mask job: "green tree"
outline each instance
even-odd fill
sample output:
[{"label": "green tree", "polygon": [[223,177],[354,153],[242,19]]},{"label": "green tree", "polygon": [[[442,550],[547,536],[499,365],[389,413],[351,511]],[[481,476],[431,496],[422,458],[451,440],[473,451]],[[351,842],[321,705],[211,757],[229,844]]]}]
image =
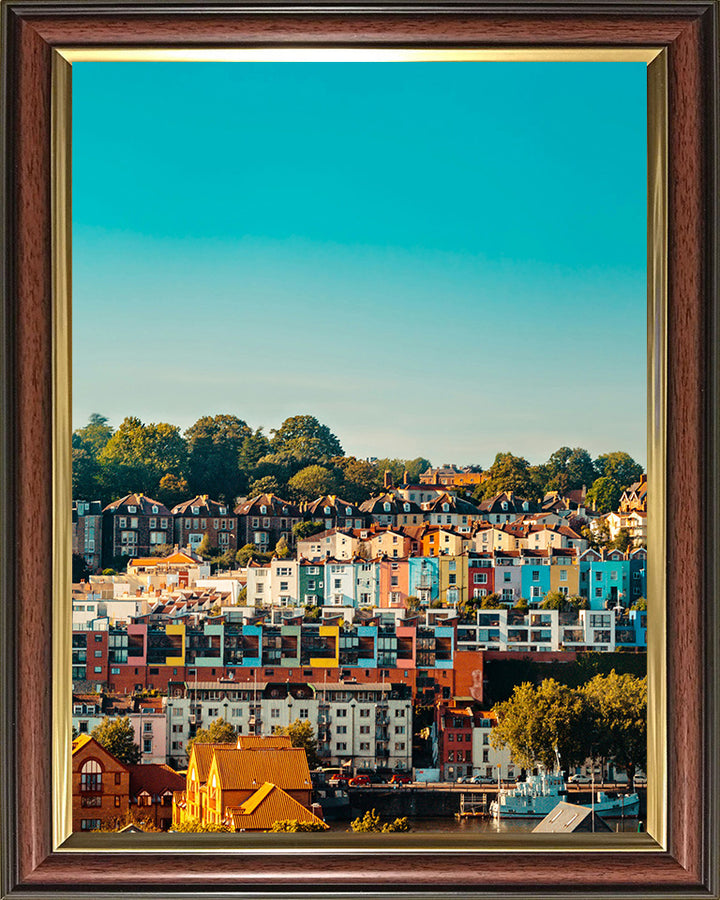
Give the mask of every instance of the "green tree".
[{"label": "green tree", "polygon": [[236,562],[239,568],[245,568],[252,558],[254,554],[258,552],[256,545],[252,543],[248,543],[239,549],[236,554]]},{"label": "green tree", "polygon": [[248,490],[248,495],[252,498],[265,494],[279,494],[281,489],[281,485],[276,477],[272,475],[266,475],[261,478],[255,480],[250,483]]},{"label": "green tree", "polygon": [[72,496],[76,499],[100,499],[104,502],[106,498],[101,479],[101,470],[96,458],[89,450],[83,447],[72,447]]},{"label": "green tree", "polygon": [[277,542],[275,547],[274,554],[277,558],[284,559],[290,557],[291,553],[285,538],[281,536]]},{"label": "green tree", "polygon": [[289,480],[288,487],[292,496],[298,500],[312,500],[320,496],[334,493],[337,486],[334,473],[326,467],[318,465],[310,465],[300,471]]},{"label": "green tree", "polygon": [[481,609],[498,609],[503,608],[504,604],[502,602],[501,594],[497,592],[493,592],[481,598],[481,603],[480,605]]},{"label": "green tree", "polygon": [[121,816],[114,816],[108,819],[102,819],[100,828],[94,829],[95,832],[107,833],[110,832],[116,833],[129,825],[134,825],[147,833],[158,833],[162,831],[154,822],[150,815],[142,815],[141,808],[130,806],[128,812]]},{"label": "green tree", "polygon": [[331,461],[337,472],[338,481],[342,485],[337,489],[344,499],[356,504],[360,504],[371,497],[379,489],[381,480],[377,464],[364,460],[359,460],[354,457],[335,457]]},{"label": "green tree", "polygon": [[156,498],[162,503],[170,509],[183,500],[189,498],[189,487],[186,478],[171,474],[165,474],[160,480],[158,489],[156,493]]},{"label": "green tree", "polygon": [[608,523],[604,520],[597,520],[594,530],[589,527],[581,528],[581,536],[588,541],[590,548],[600,551],[608,545],[610,539]]},{"label": "green tree", "polygon": [[192,747],[195,743],[228,744],[236,743],[237,735],[231,724],[220,717],[209,724],[207,729],[202,728],[198,730],[195,736],[189,740],[186,746],[186,753],[189,758]]},{"label": "green tree", "polygon": [[206,532],[200,542],[195,551],[203,560],[209,560],[216,555],[218,548],[211,545],[209,534]]},{"label": "green tree", "polygon": [[588,719],[585,698],[580,692],[559,683],[553,679],[544,679],[536,689],[529,681],[515,686],[512,696],[508,700],[496,705],[493,710],[499,722],[490,739],[494,747],[507,746],[514,761],[523,768],[531,768],[540,765],[551,771],[556,767],[558,754],[563,767],[582,762],[587,756],[587,743]]},{"label": "green tree", "polygon": [[227,827],[217,824],[204,824],[196,819],[188,819],[177,825],[173,825],[172,831],[180,833],[224,833],[230,831]]},{"label": "green tree", "polygon": [[598,674],[581,688],[588,705],[593,726],[591,739],[592,755],[613,760],[616,765],[627,771],[631,783],[637,767],[645,769],[647,761],[647,679],[627,674],[617,674],[614,669],[607,675]]},{"label": "green tree", "polygon": [[320,764],[320,760],[317,749],[317,740],[312,725],[309,720],[298,718],[287,726],[283,727],[276,726],[273,730],[274,734],[290,736],[292,746],[304,749],[306,753],[309,768],[314,769]]},{"label": "green tree", "polygon": [[258,463],[260,459],[271,452],[270,442],[267,437],[263,434],[262,429],[257,429],[246,436],[241,446],[238,458],[238,467],[245,475],[249,479]]},{"label": "green tree", "polygon": [[94,413],[89,416],[88,424],[74,431],[72,438],[73,447],[84,448],[95,458],[102,451],[112,436],[113,430],[107,417]]},{"label": "green tree", "polygon": [[105,717],[102,722],[92,730],[91,735],[96,741],[104,747],[120,761],[127,764],[135,764],[139,762],[140,753],[138,744],[134,742],[135,734],[129,716],[114,718]]},{"label": "green tree", "polygon": [[362,818],[359,817],[351,822],[352,831],[358,833],[379,833],[410,832],[410,826],[407,817],[397,818],[393,821],[383,823],[379,815],[374,808],[372,811],[367,811]]},{"label": "green tree", "polygon": [[382,487],[385,470],[390,472],[395,486],[400,485],[403,481],[405,472],[407,472],[408,482],[416,485],[419,481],[419,475],[431,467],[430,461],[423,457],[418,457],[413,459],[389,458],[384,458],[376,460],[375,465],[378,471],[378,488]]},{"label": "green tree", "polygon": [[321,611],[318,606],[310,605],[306,605],[303,610],[304,619],[308,621],[316,621],[320,619],[321,615]]},{"label": "green tree", "polygon": [[106,485],[119,494],[140,491],[152,496],[156,496],[162,477],[166,474],[182,476],[188,464],[187,446],[177,427],[168,423],[144,424],[137,417],[126,417],[98,456]]},{"label": "green tree", "polygon": [[324,524],[320,521],[313,520],[313,521],[300,522],[293,526],[292,531],[293,535],[296,540],[302,539],[313,535],[322,532],[325,528]]},{"label": "green tree", "polygon": [[597,473],[591,457],[587,450],[580,448],[561,447],[551,455],[546,465],[548,480],[545,486],[545,490],[553,490],[564,491],[578,489],[584,485],[589,487],[597,477]]},{"label": "green tree", "polygon": [[303,822],[296,820],[283,820],[274,822],[268,831],[273,833],[284,832],[296,833],[301,832],[320,832],[330,829],[324,822],[318,821]]},{"label": "green tree", "polygon": [[272,429],[271,447],[275,451],[285,450],[292,452],[300,459],[317,462],[327,461],[334,457],[343,456],[344,452],[339,440],[326,425],[320,423],[315,417],[308,415],[298,415],[285,419],[279,429]]},{"label": "green tree", "polygon": [[497,453],[492,466],[488,470],[488,477],[476,490],[473,495],[477,499],[488,499],[502,492],[514,492],[523,498],[538,499],[542,491],[542,487],[532,473],[529,462],[525,458],[516,456],[508,452]]},{"label": "green tree", "polygon": [[405,599],[404,603],[405,607],[408,612],[415,612],[419,610],[422,605],[421,601],[419,597],[415,595],[408,595]]},{"label": "green tree", "polygon": [[247,483],[239,466],[240,455],[245,442],[253,433],[245,421],[229,413],[212,416],[202,416],[184,433],[188,451],[188,471],[191,494],[207,494],[216,499],[221,499],[232,505],[234,498],[243,491]]},{"label": "green tree", "polygon": [[615,538],[611,542],[610,546],[623,552],[627,551],[631,547],[632,541],[629,531],[625,528],[620,528]]},{"label": "green tree", "polygon": [[592,506],[597,513],[601,514],[606,514],[617,509],[622,494],[622,490],[618,484],[613,478],[606,476],[602,476],[595,480],[595,481],[587,492],[586,499],[587,503]]},{"label": "green tree", "polygon": [[568,599],[565,595],[558,591],[549,591],[540,605],[543,609],[564,611],[568,609]]},{"label": "green tree", "polygon": [[82,554],[74,553],[72,555],[72,582],[77,583],[82,581],[86,581],[91,573]]},{"label": "green tree", "polygon": [[640,597],[631,607],[632,610],[643,611],[647,611],[647,602],[646,598]]},{"label": "green tree", "polygon": [[621,492],[638,480],[643,472],[643,467],[635,461],[628,453],[621,451],[616,451],[601,455],[595,460],[595,467],[600,477],[608,477],[617,484]]},{"label": "green tree", "polygon": [[529,607],[528,600],[524,597],[521,596],[513,605],[513,608],[520,610],[527,610]]}]

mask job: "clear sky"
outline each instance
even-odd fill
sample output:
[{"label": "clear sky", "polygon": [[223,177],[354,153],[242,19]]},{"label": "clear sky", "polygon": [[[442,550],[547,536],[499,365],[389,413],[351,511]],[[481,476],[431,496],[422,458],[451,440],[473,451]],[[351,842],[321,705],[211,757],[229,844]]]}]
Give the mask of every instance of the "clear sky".
[{"label": "clear sky", "polygon": [[252,63],[74,63],[73,68],[73,207],[74,427],[98,411],[117,425],[127,415],[189,427],[201,414],[232,413],[269,431],[289,415],[311,413],[332,429],[349,455],[429,458],[433,463],[490,464],[496,452],[506,449],[540,463],[561,445],[586,447],[593,455],[621,448],[646,463],[646,68],[644,63]]}]

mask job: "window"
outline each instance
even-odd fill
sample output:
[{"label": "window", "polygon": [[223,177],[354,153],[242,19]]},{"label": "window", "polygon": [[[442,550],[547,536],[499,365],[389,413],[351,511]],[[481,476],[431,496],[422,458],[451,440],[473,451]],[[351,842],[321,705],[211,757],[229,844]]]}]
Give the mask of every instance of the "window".
[{"label": "window", "polygon": [[362,734],[369,734],[370,732],[370,727],[367,725],[361,725],[359,729],[361,735]]},{"label": "window", "polygon": [[302,719],[307,719],[309,715],[309,712],[307,708],[301,708],[299,711],[299,717]]},{"label": "window", "polygon": [[359,712],[360,717],[364,718],[370,716],[370,709],[365,708],[361,708]]},{"label": "window", "polygon": [[278,708],[274,708],[272,709],[271,710],[271,718],[279,718],[280,716],[280,711]]},{"label": "window", "polygon": [[335,727],[338,734],[346,734],[347,732],[347,726],[343,725]]},{"label": "window", "polygon": [[395,750],[401,752],[405,750],[405,745],[404,741],[399,743],[395,743]]},{"label": "window", "polygon": [[560,578],[560,581],[567,581],[567,574],[568,576],[567,570],[563,569],[561,569],[559,574]]},{"label": "window", "polygon": [[95,658],[102,658],[103,652],[102,650],[95,650],[94,653]]},{"label": "window", "polygon": [[340,718],[342,717],[346,717],[348,711],[344,708],[338,708],[336,711],[336,716]]},{"label": "window", "polygon": [[97,760],[90,759],[83,764],[81,770],[81,792],[102,792],[102,768]]}]

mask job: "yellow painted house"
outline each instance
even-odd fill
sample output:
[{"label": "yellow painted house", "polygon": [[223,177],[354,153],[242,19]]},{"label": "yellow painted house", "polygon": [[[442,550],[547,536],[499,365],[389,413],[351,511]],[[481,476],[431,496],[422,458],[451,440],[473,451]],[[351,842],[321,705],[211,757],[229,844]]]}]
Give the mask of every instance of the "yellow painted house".
[{"label": "yellow painted house", "polygon": [[[289,736],[239,736],[237,744],[194,744],[190,754],[185,791],[173,794],[173,825],[177,826],[188,820],[197,820],[203,825],[224,825],[234,830],[266,830],[276,821],[290,818],[311,822],[319,821],[311,809],[312,786],[305,749],[292,747]],[[278,818],[269,820],[275,813]]]},{"label": "yellow painted house", "polygon": [[465,602],[468,596],[468,559],[466,554],[456,556],[440,556],[438,560],[439,574],[439,598],[446,603],[453,605]]},{"label": "yellow painted house", "polygon": [[574,550],[568,551],[567,555],[562,555],[562,551],[554,550],[550,568],[550,591],[556,591],[571,596],[577,596],[580,592],[579,586],[580,570],[577,555]]}]

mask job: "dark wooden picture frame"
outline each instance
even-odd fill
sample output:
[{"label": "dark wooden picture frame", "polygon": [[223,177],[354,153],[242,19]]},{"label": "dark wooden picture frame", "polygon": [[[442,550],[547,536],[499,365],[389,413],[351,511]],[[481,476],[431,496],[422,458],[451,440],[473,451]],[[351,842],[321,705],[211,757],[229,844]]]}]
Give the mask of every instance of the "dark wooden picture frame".
[{"label": "dark wooden picture frame", "polygon": [[[720,896],[718,804],[718,622],[717,609],[718,269],[718,5],[710,0],[670,0],[666,2],[570,2],[315,4],[115,2],[8,1],[2,6],[3,266],[3,377],[0,636],[2,640],[1,782],[2,897],[223,896],[322,896],[343,895],[491,896],[500,892],[526,896]],[[666,48],[668,64],[668,185],[667,430],[666,437],[667,573],[668,847],[596,851],[458,850],[379,854],[315,851],[208,853],[53,851],[52,829],[51,729],[52,613],[52,415],[51,68],[53,47],[137,46],[351,46],[472,47],[601,46]]]}]

